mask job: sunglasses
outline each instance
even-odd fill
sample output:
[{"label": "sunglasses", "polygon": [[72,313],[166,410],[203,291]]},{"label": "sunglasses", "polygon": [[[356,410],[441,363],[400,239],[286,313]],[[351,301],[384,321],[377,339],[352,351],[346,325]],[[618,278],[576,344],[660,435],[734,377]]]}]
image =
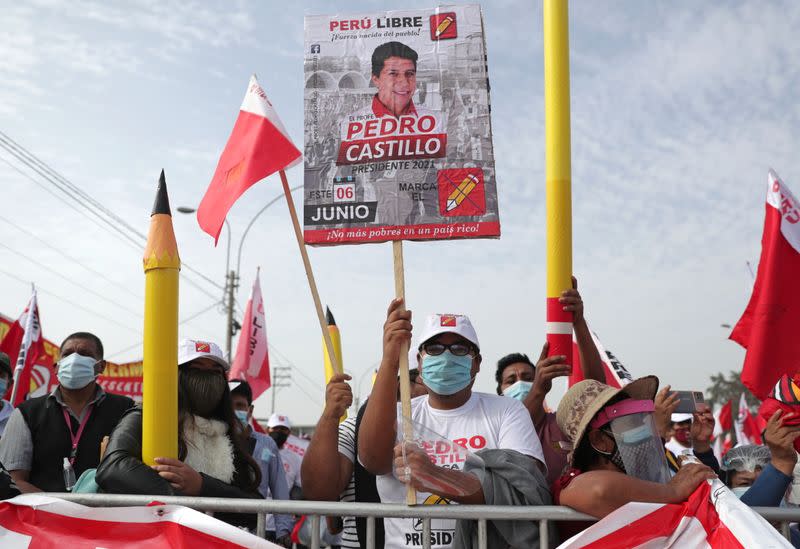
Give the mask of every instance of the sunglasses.
[{"label": "sunglasses", "polygon": [[472,346],[461,343],[444,344],[442,343],[424,343],[421,347],[426,354],[432,356],[439,356],[447,350],[452,354],[456,356],[465,356],[467,355],[474,356],[474,351]]}]

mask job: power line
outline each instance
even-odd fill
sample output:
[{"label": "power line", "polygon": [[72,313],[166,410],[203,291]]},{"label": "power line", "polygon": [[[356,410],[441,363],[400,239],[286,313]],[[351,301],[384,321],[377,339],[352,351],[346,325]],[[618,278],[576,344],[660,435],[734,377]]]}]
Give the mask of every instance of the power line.
[{"label": "power line", "polygon": [[[87,202],[114,222],[102,217],[101,218],[107,225],[119,235],[137,244],[142,245],[146,242],[147,236],[137,230],[123,219],[59,173],[11,138],[0,129],[0,146],[37,173],[83,207],[93,213]],[[219,289],[225,289],[221,285],[190,265],[183,262],[182,267],[200,277],[210,284]],[[130,233],[137,237],[141,242],[131,237]],[[126,228],[127,232],[123,231],[121,227]]]},{"label": "power line", "polygon": [[[95,216],[85,217],[85,214],[79,210],[72,202],[65,201],[53,191],[31,176],[12,164],[7,159],[0,157],[1,160],[11,168],[61,202],[66,205],[85,218],[88,219],[97,226],[103,230],[107,230],[107,228],[101,224]],[[129,245],[138,250],[141,250],[142,246],[127,239],[124,241]]]},{"label": "power line", "polygon": [[74,281],[52,268],[10,247],[2,242],[0,242],[0,248],[6,249],[12,253],[21,257],[67,282],[76,286],[85,292],[87,292],[117,307],[135,315],[140,316],[142,315],[141,311],[137,311],[122,305],[111,299],[87,287],[87,286]]},{"label": "power line", "polygon": [[[71,202],[65,202],[48,188],[44,186],[39,182],[10,163],[4,158],[0,157],[1,160],[13,169],[46,191],[81,215],[86,218],[85,214],[77,209]],[[217,297],[184,274],[184,281],[195,288],[206,296],[216,299]],[[144,244],[131,239],[129,235],[117,232],[124,237],[126,243],[138,251],[142,250]],[[99,227],[107,231],[109,229],[98,222],[98,218],[93,211],[89,210],[91,214],[88,218]],[[197,273],[193,268],[185,263],[182,263],[182,268]],[[32,167],[32,168],[46,179],[49,179],[39,171]],[[207,278],[202,273],[198,273],[205,278]],[[104,218],[104,222],[109,223]],[[3,147],[2,141],[0,147]],[[27,162],[25,164],[31,167]],[[220,289],[222,287],[217,285]],[[112,224],[111,226],[116,229]]]},{"label": "power line", "polygon": [[270,350],[275,353],[277,353],[278,357],[286,364],[292,368],[292,371],[296,371],[307,381],[312,384],[315,389],[319,389],[319,383],[313,380],[281,352],[272,344],[270,342],[268,345]]},{"label": "power line", "polygon": [[[99,318],[101,318],[128,330],[138,333],[141,333],[141,329],[135,329],[121,323],[115,319],[93,310],[53,292],[49,291],[38,285],[36,286],[37,292],[45,294],[91,314]],[[6,276],[24,284],[27,286],[32,283],[4,270],[0,269],[0,274],[4,274]]]},{"label": "power line", "polygon": [[[187,323],[207,312],[219,304],[215,302],[199,311],[193,314],[186,318],[179,321],[179,325]],[[124,353],[139,347],[143,344],[143,341],[140,341],[135,344],[113,353],[107,356],[106,358],[110,358]]]},{"label": "power line", "polygon": [[79,260],[65,253],[59,248],[42,239],[33,233],[15,223],[1,215],[0,220],[13,227],[37,241],[46,247],[56,252],[65,258],[71,261],[121,290],[138,299],[142,299],[144,297],[131,291],[128,287],[113,280],[108,277],[103,273],[93,268]]},{"label": "power line", "polygon": [[[0,138],[0,146],[29,168],[53,185],[77,204],[86,210],[90,214],[97,216],[97,211],[92,209],[87,203],[81,200],[65,186],[58,181],[49,176],[40,166],[27,158],[1,137]],[[110,220],[105,217],[98,215],[97,218],[103,222],[120,236],[137,246],[143,246],[143,243],[124,231],[118,226]]]}]

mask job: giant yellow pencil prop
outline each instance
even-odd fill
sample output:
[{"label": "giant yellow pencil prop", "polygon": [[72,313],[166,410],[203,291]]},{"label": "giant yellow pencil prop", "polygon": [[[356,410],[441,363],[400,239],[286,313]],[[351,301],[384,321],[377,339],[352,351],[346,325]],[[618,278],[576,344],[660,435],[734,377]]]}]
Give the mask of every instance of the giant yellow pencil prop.
[{"label": "giant yellow pencil prop", "polygon": [[325,380],[326,386],[335,373],[343,373],[341,343],[341,339],[339,329],[329,308],[326,307],[326,322],[331,341],[333,347],[333,351],[336,356],[334,360],[328,354],[325,342],[323,337],[323,349],[325,373]]},{"label": "giant yellow pencil prop", "polygon": [[178,380],[177,358],[178,336],[178,296],[180,261],[172,221],[163,169],[159,182],[143,260],[145,276],[145,310],[144,315],[142,461],[152,466],[156,457],[178,458],[177,430],[178,426],[178,404],[177,400]]},{"label": "giant yellow pencil prop", "polygon": [[543,9],[544,35],[544,68],[546,147],[546,211],[547,227],[546,231],[547,299],[547,340],[550,344],[549,355],[566,355],[568,364],[572,364],[572,314],[564,311],[558,300],[563,291],[571,288],[572,262],[571,175],[569,62],[568,0],[544,0]]},{"label": "giant yellow pencil prop", "polygon": [[[335,374],[339,373],[343,373],[343,369],[341,343],[340,331],[329,308],[326,306],[326,322],[329,335],[335,357],[329,355],[324,337],[322,343],[324,360],[325,376],[325,381],[326,385]],[[348,418],[346,411],[340,419],[340,422]]]}]

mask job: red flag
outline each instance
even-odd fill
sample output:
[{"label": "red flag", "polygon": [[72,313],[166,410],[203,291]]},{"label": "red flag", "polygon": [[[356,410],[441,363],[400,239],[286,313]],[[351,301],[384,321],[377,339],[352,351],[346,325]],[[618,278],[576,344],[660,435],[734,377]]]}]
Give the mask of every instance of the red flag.
[{"label": "red flag", "polygon": [[732,401],[728,400],[719,410],[716,415],[716,426],[719,428],[720,434],[730,430],[732,426]]},{"label": "red flag", "polygon": [[35,362],[43,353],[44,349],[38,308],[36,291],[34,290],[28,305],[20,317],[14,322],[6,336],[0,343],[0,350],[8,354],[11,361],[16,364],[14,371],[14,382],[12,403],[15,407],[24,400],[30,389],[31,375]]},{"label": "red flag", "polygon": [[301,154],[289,137],[277,113],[254,76],[252,76],[235,125],[222,154],[211,182],[198,208],[197,219],[202,229],[217,240],[226,216],[233,204],[250,186],[276,172],[292,166],[300,161]]},{"label": "red flag", "polygon": [[251,296],[247,304],[242,327],[235,357],[230,374],[230,379],[244,379],[251,385],[253,401],[271,386],[268,349],[265,325],[265,318],[263,300],[260,287],[258,272],[253,285]]},{"label": "red flag", "polygon": [[800,239],[800,205],[774,171],[770,170],[768,176],[768,190],[766,200],[766,212],[762,240],[762,251],[756,280],[750,301],[743,315],[729,337],[747,349],[741,378],[745,386],[760,400],[765,398],[782,375],[792,375],[800,369],[800,339],[797,335],[797,327],[800,323]]},{"label": "red flag", "polygon": [[[591,332],[592,338],[600,356],[602,361],[605,374],[605,383],[610,386],[619,388],[633,380],[631,375],[618,359],[610,351],[606,350],[595,333]],[[573,332],[573,360],[572,372],[568,380],[569,387],[584,379],[577,343]]]}]

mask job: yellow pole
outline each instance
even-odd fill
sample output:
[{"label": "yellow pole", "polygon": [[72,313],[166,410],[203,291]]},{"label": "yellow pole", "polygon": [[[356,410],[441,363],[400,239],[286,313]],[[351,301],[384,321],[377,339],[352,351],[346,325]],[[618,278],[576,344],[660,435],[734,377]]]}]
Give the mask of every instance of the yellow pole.
[{"label": "yellow pole", "polygon": [[323,348],[325,375],[325,380],[326,386],[335,373],[342,373],[343,369],[340,331],[329,308],[326,307],[326,319],[327,327],[332,345],[334,354],[338,360],[333,360],[328,353],[324,339],[322,343]]},{"label": "yellow pole", "polygon": [[156,457],[178,458],[177,430],[178,426],[178,405],[177,401],[178,383],[177,353],[178,341],[178,295],[180,262],[172,222],[164,173],[162,169],[143,259],[145,277],[145,308],[144,315],[142,461],[152,466]]},{"label": "yellow pole", "polygon": [[544,0],[543,9],[544,35],[544,68],[546,147],[546,211],[547,227],[546,231],[547,299],[547,340],[550,344],[549,355],[566,355],[568,364],[572,364],[572,314],[563,311],[558,299],[563,291],[571,288],[572,262],[571,175],[569,62],[568,0]]},{"label": "yellow pole", "polygon": [[[325,382],[326,386],[335,373],[343,373],[343,367],[340,331],[329,308],[326,306],[326,323],[329,336],[335,357],[332,358],[328,352],[324,337],[323,336],[322,344],[324,360],[325,376]],[[345,412],[340,419],[341,422],[347,419],[347,412]]]}]

